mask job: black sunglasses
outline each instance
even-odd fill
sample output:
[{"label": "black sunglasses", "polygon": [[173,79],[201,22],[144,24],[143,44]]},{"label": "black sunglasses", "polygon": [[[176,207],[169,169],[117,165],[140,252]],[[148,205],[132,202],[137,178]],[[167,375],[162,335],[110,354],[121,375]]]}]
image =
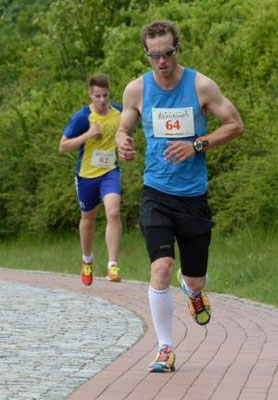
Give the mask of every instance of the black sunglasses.
[{"label": "black sunglasses", "polygon": [[176,46],[161,52],[146,52],[146,55],[152,59],[159,59],[161,57],[166,58],[170,58],[177,50]]}]

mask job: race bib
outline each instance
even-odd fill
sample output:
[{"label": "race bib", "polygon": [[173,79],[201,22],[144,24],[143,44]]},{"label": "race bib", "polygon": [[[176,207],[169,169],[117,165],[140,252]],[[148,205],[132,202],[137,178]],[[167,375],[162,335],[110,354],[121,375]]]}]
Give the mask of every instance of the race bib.
[{"label": "race bib", "polygon": [[154,136],[157,137],[180,138],[189,137],[195,136],[194,121],[193,107],[187,107],[185,108],[153,108],[152,110],[153,128]]},{"label": "race bib", "polygon": [[113,166],[116,160],[116,156],[115,151],[97,150],[93,150],[93,152],[91,160],[91,165],[97,167],[109,168]]}]

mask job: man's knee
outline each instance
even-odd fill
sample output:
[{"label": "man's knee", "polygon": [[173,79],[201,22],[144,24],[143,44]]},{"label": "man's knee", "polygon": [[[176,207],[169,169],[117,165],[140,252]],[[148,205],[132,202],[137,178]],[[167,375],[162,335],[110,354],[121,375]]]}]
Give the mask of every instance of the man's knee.
[{"label": "man's knee", "polygon": [[158,259],[152,263],[151,269],[152,281],[153,282],[155,286],[159,286],[159,288],[161,288],[168,287],[170,283],[173,271],[174,264],[174,260],[172,258],[168,257],[164,257]]},{"label": "man's knee", "polygon": [[118,220],[120,218],[120,214],[119,207],[115,206],[108,208],[106,212],[107,218],[109,220]]},{"label": "man's knee", "polygon": [[194,277],[184,276],[186,283],[189,289],[195,292],[201,291],[205,286],[207,281],[207,277],[206,275],[202,277]]},{"label": "man's knee", "polygon": [[94,222],[96,217],[96,212],[97,211],[93,210],[89,212],[82,212],[81,215],[81,221],[80,219],[81,224],[86,225],[93,225]]}]

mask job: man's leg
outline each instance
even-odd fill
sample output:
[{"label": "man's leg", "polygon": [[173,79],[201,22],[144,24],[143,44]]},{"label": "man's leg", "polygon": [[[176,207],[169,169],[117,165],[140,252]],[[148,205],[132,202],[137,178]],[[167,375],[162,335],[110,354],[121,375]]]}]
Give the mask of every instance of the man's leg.
[{"label": "man's leg", "polygon": [[198,324],[203,325],[207,324],[210,320],[211,312],[209,300],[204,290],[207,280],[207,274],[208,253],[211,237],[211,233],[210,231],[203,234],[188,238],[177,237],[180,252],[181,264],[181,268],[178,272],[177,276],[182,288],[183,292],[188,296],[189,308],[190,313]]},{"label": "man's leg", "polygon": [[91,211],[86,212],[82,211],[81,213],[81,217],[79,225],[80,241],[82,252],[82,259],[81,278],[82,282],[87,286],[91,285],[93,280],[93,263],[94,259],[92,250],[93,246],[94,233],[95,227],[96,212],[96,208]]},{"label": "man's leg", "polygon": [[105,236],[107,248],[108,256],[108,271],[107,278],[108,280],[117,282],[121,281],[120,274],[119,276],[118,260],[120,248],[120,244],[122,235],[122,224],[120,214],[120,206],[121,196],[116,193],[110,193],[105,195],[103,199],[105,210],[107,222],[106,227],[106,232]]},{"label": "man's leg", "polygon": [[76,177],[75,180],[78,201],[81,211],[81,218],[79,224],[79,232],[82,255],[82,261],[81,276],[82,282],[86,285],[91,285],[93,278],[93,266],[92,266],[94,257],[92,252],[94,235],[97,206],[101,201],[99,192],[100,180],[99,178],[89,179],[88,178]]},{"label": "man's leg", "polygon": [[159,349],[158,353],[154,361],[150,364],[149,369],[150,372],[170,372],[175,370],[175,355],[173,350],[172,335],[173,311],[173,305],[172,292],[170,286],[174,265],[174,259],[170,257],[164,257],[156,260],[152,263],[151,270],[151,283],[149,287],[149,302],[152,319],[158,341]]},{"label": "man's leg", "polygon": [[80,242],[82,251],[83,258],[86,257],[92,257],[92,253],[94,234],[95,227],[96,213],[96,208],[91,211],[86,212],[82,211],[81,212],[81,217],[79,225]]},{"label": "man's leg", "polygon": [[105,209],[107,223],[106,226],[106,232],[105,236],[108,254],[107,275],[108,281],[121,282],[120,271],[118,265],[118,261],[122,231],[122,225],[120,215],[121,187],[121,174],[119,169],[115,168],[102,177],[101,181],[100,194],[103,200]]},{"label": "man's leg", "polygon": [[151,283],[149,289],[149,300],[152,318],[154,326],[158,339],[159,347],[165,345],[172,346],[172,331],[173,309],[172,293],[170,288],[170,284],[173,271],[174,263],[173,258],[167,257],[163,257],[154,261],[151,266]]},{"label": "man's leg", "polygon": [[149,365],[149,372],[172,372],[175,368],[175,355],[173,351],[172,333],[173,311],[173,304],[172,293],[170,285],[174,267],[174,241],[172,229],[160,227],[142,227],[151,261],[151,280],[149,288],[149,302],[152,319],[155,331],[157,336],[159,349],[157,356],[154,361]]}]

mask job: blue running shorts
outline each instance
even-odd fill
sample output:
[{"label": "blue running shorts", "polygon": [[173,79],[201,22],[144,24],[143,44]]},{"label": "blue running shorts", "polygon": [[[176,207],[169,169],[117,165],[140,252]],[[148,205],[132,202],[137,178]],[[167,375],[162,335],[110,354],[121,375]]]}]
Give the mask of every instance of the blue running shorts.
[{"label": "blue running shorts", "polygon": [[102,200],[104,196],[111,193],[115,193],[121,195],[121,173],[119,169],[120,168],[116,168],[99,177],[95,178],[85,178],[77,176],[75,177],[75,181],[77,193],[77,196],[80,208],[84,212],[92,211]]}]

